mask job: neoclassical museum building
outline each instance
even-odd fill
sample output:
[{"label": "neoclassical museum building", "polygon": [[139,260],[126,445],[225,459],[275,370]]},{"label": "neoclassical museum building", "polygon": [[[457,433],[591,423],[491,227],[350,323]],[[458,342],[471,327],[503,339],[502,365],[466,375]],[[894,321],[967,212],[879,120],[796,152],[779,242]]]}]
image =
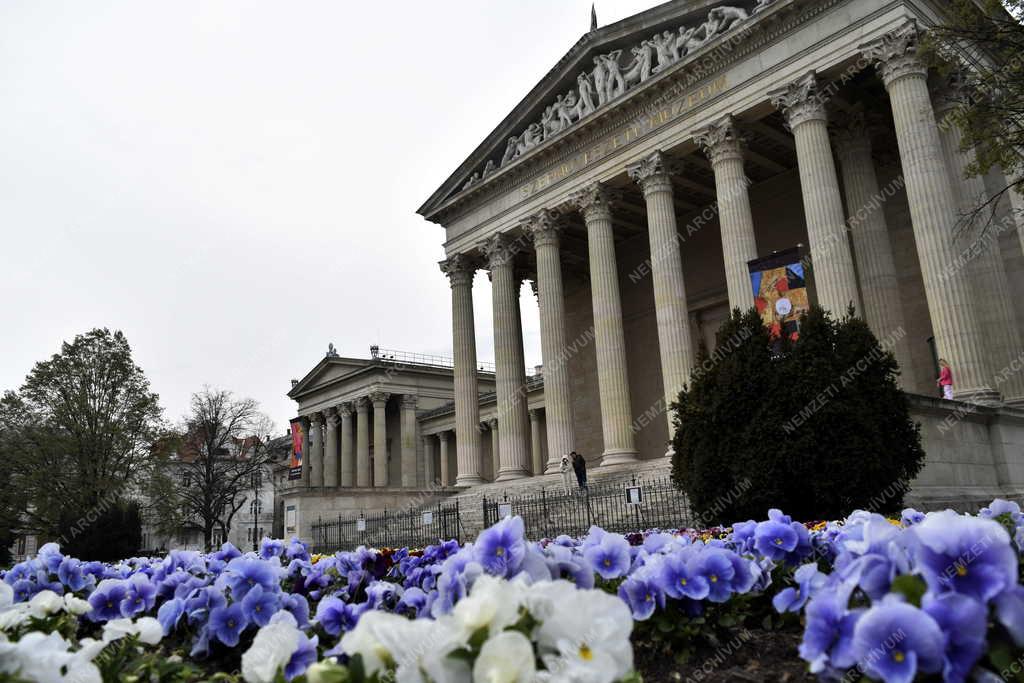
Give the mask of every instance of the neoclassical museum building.
[{"label": "neoclassical museum building", "polygon": [[[327,357],[291,390],[309,430],[311,475],[295,486],[294,499],[306,498],[306,511],[360,507],[389,496],[416,496],[436,481],[459,489],[554,472],[561,455],[577,449],[594,468],[635,467],[664,457],[671,429],[665,408],[691,376],[701,344],[713,350],[717,331],[732,309],[754,305],[749,262],[798,246],[808,270],[810,300],[840,315],[852,305],[894,352],[923,433],[929,462],[913,486],[921,499],[938,503],[1024,493],[1024,377],[1024,256],[1012,206],[1000,204],[993,224],[967,223],[962,214],[1005,185],[1004,177],[964,178],[971,156],[946,116],[969,100],[958,79],[929,70],[919,53],[922,36],[943,19],[946,2],[925,0],[672,0],[624,20],[586,32],[418,210],[445,232],[442,270],[452,286],[453,362],[394,362]],[[475,273],[485,270],[493,291],[494,367],[482,366],[476,354],[472,288]],[[539,309],[543,367],[528,378],[518,297],[523,281],[532,283]],[[955,370],[957,401],[939,401],[935,382],[938,357],[947,358]]]}]

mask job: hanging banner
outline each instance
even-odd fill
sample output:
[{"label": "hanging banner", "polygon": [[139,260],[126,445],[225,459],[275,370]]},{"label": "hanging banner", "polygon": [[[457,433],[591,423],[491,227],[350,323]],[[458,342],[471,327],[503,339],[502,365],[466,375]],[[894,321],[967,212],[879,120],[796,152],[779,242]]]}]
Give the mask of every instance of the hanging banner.
[{"label": "hanging banner", "polygon": [[302,471],[304,432],[302,422],[298,420],[291,421],[291,433],[293,448],[290,464],[289,476],[289,480],[296,480],[301,479]]},{"label": "hanging banner", "polygon": [[799,317],[809,310],[809,298],[800,246],[775,252],[770,256],[748,262],[755,307],[774,340],[784,336],[795,341],[799,335]]}]

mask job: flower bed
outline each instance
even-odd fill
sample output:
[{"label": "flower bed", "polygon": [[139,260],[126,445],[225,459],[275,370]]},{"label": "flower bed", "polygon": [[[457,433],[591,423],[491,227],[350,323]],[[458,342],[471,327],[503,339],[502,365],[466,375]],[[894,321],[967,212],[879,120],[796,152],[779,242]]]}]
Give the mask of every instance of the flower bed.
[{"label": "flower bed", "polygon": [[[737,523],[730,529],[637,532],[624,536],[594,528],[582,540],[563,536],[534,543],[525,540],[520,518],[503,519],[464,547],[452,541],[417,550],[366,549],[312,558],[303,543],[264,540],[259,553],[242,553],[229,544],[211,554],[174,550],[164,558],[134,558],[115,565],[66,558],[53,543],[43,547],[37,557],[7,570],[0,585],[0,681],[311,681],[533,681],[597,681],[662,680],[674,671],[691,680],[714,680],[715,674],[761,658],[776,662],[778,645],[794,647],[772,666],[813,673],[823,680],[1024,680],[1024,594],[1019,577],[1024,518],[1016,504],[997,501],[976,516],[906,510],[900,522],[858,511],[844,521],[803,525],[774,510],[766,521]],[[763,680],[781,680],[777,671],[766,671]]]}]

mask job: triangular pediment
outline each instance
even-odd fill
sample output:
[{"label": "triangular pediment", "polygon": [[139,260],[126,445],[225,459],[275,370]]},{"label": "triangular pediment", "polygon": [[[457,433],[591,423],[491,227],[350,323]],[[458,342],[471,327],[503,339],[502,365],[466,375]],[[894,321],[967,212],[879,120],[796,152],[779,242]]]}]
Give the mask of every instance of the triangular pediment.
[{"label": "triangular pediment", "polygon": [[786,0],[672,0],[654,8],[584,34],[544,77],[420,208],[417,212],[429,219],[450,200],[503,173],[548,144],[584,124],[591,115],[615,104],[633,89],[664,73],[693,54],[723,39],[762,12]]},{"label": "triangular pediment", "polygon": [[325,383],[335,381],[344,377],[364,370],[373,362],[363,359],[356,359],[337,356],[326,356],[317,365],[291,388],[287,395],[293,399]]}]

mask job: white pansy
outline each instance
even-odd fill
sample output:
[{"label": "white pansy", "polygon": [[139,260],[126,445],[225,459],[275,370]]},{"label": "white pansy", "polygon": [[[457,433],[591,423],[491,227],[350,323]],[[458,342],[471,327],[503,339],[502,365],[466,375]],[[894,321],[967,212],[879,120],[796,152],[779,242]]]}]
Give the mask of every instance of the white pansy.
[{"label": "white pansy", "polygon": [[137,630],[131,619],[127,618],[120,618],[107,621],[104,625],[102,635],[102,639],[104,643],[109,643],[128,636],[136,635]]},{"label": "white pansy", "polygon": [[27,622],[31,615],[28,603],[16,603],[0,611],[0,631],[12,631],[23,624]]},{"label": "white pansy", "polygon": [[30,612],[32,616],[41,619],[56,613],[62,610],[64,603],[62,597],[50,590],[42,590],[31,598],[28,603]]},{"label": "white pansy", "polygon": [[409,621],[403,617],[375,610],[364,613],[360,618],[355,628],[345,633],[341,638],[340,645],[343,651],[350,656],[357,654],[361,656],[367,677],[383,671],[390,666],[392,659],[391,652],[384,643],[389,640],[389,630],[397,627],[399,621]]},{"label": "white pansy", "polygon": [[473,683],[530,683],[536,674],[535,663],[535,656],[532,643],[520,632],[511,630],[502,632],[492,637],[485,642],[473,666]]},{"label": "white pansy", "polygon": [[532,584],[524,596],[524,605],[533,617],[538,621],[543,622],[560,609],[565,600],[574,595],[578,590],[575,584],[565,580],[560,579],[553,581],[545,581]]},{"label": "white pansy", "polygon": [[471,635],[481,628],[488,627],[490,633],[495,633],[515,623],[519,618],[519,610],[524,601],[527,590],[525,584],[517,581],[512,582],[488,575],[482,575],[475,581],[469,595],[456,603],[452,612],[455,622],[463,631],[466,636]]},{"label": "white pansy", "polygon": [[65,593],[63,600],[64,605],[63,607],[64,611],[75,616],[80,616],[85,614],[92,610],[92,606],[85,600],[77,597],[71,593]]},{"label": "white pansy", "polygon": [[244,680],[248,683],[273,683],[278,674],[286,665],[298,647],[300,633],[294,616],[289,612],[283,610],[276,613],[268,624],[260,628],[253,640],[252,646],[241,657],[241,669]]},{"label": "white pansy", "polygon": [[139,640],[143,643],[153,645],[158,644],[161,640],[163,636],[163,628],[158,620],[152,617],[140,617],[136,622],[136,630]]},{"label": "white pansy", "polygon": [[14,596],[13,587],[2,581],[0,581],[0,609],[3,609],[13,604]]}]

